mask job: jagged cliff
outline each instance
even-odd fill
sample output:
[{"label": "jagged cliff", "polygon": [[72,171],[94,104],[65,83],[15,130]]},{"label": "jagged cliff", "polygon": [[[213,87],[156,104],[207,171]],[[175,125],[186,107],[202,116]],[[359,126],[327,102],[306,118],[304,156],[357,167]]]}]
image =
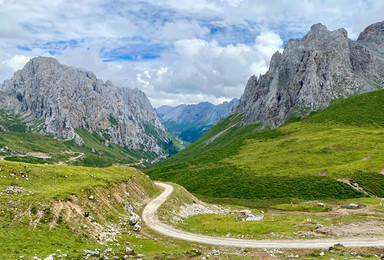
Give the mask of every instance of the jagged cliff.
[{"label": "jagged cliff", "polygon": [[310,112],[326,108],[332,100],[346,97],[355,94],[383,88],[384,84],[384,21],[369,26],[361,33],[357,41],[350,40],[345,29],[330,31],[322,24],[314,24],[308,33],[300,40],[290,39],[282,53],[276,52],[271,59],[269,70],[258,78],[253,76],[249,79],[244,92],[238,105],[233,111],[237,113],[244,112],[243,124],[261,123],[265,126],[273,128],[280,126],[291,116],[297,116],[302,117],[307,116]]},{"label": "jagged cliff", "polygon": [[12,79],[6,81],[1,85],[1,107],[23,115],[25,121],[37,119],[43,122],[42,126],[39,131],[42,134],[51,134],[58,137],[72,139],[81,145],[83,141],[76,132],[76,128],[83,128],[91,132],[95,131],[107,138],[109,142],[135,150],[146,152],[153,152],[159,155],[165,155],[167,152],[165,148],[171,142],[161,122],[144,93],[137,89],[121,88],[114,87],[110,81],[104,82],[96,77],[92,72],[85,71],[63,65],[53,58],[39,57],[29,61],[22,70],[16,72]]}]

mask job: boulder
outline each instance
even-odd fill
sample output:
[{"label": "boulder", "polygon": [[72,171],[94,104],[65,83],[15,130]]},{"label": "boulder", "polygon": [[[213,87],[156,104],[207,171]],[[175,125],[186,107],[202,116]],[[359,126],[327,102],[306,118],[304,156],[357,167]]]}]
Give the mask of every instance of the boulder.
[{"label": "boulder", "polygon": [[135,224],[137,225],[134,225],[133,229],[136,233],[137,232],[141,231],[141,226],[139,224]]},{"label": "boulder", "polygon": [[133,212],[130,214],[129,223],[132,226],[136,225],[136,224],[141,222],[141,220],[140,216]]}]

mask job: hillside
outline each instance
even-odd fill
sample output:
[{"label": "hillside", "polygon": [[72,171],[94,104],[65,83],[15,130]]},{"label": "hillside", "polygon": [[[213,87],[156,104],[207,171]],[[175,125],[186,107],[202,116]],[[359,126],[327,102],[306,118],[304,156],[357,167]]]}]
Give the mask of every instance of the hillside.
[{"label": "hillside", "polygon": [[29,259],[35,255],[44,258],[53,253],[58,255],[66,254],[69,259],[78,259],[85,254],[83,250],[93,250],[100,247],[106,248],[98,242],[104,243],[116,236],[119,232],[108,231],[108,225],[114,225],[116,230],[120,230],[119,223],[131,212],[140,210],[147,200],[158,193],[158,188],[139,171],[129,167],[114,167],[102,169],[68,166],[53,166],[26,164],[2,161],[0,165],[1,170],[0,191],[0,238],[2,242],[0,246],[0,254],[3,259],[18,259],[22,256]]},{"label": "hillside", "polygon": [[[79,146],[85,144],[84,136],[85,132],[102,137],[105,147],[114,144],[127,151],[131,154],[149,154],[153,157],[165,157],[177,151],[170,136],[169,136],[145,94],[138,89],[120,88],[116,87],[109,81],[104,82],[91,72],[66,66],[52,58],[38,57],[30,60],[23,69],[16,72],[13,78],[2,83],[0,93],[1,107],[6,113],[1,114],[5,123],[4,115],[15,114],[27,127],[17,129],[13,128],[6,129],[6,125],[2,127],[4,131],[32,132],[38,134],[72,140]],[[137,162],[143,157],[134,157]]]},{"label": "hillside", "polygon": [[198,139],[202,134],[219,121],[229,115],[233,107],[237,105],[239,101],[236,97],[229,102],[225,102],[216,106],[208,102],[202,102],[197,104],[187,105],[180,105],[175,107],[167,106],[162,106],[156,109],[157,112],[167,130],[179,138],[186,143],[191,143]]},{"label": "hillside", "polygon": [[156,167],[149,170],[148,174],[155,179],[173,181],[183,186],[189,191],[211,201],[218,201],[249,205],[274,204],[282,201],[324,199],[336,199],[353,198],[366,196],[354,183],[370,194],[384,197],[384,177],[382,173],[384,153],[382,145],[384,114],[379,111],[384,111],[384,90],[348,97],[335,102],[325,110],[313,114],[301,121],[297,118],[292,118],[284,125],[278,129],[259,131],[259,125],[252,124],[245,126],[241,124],[243,114],[233,115],[221,121],[207,132],[194,143],[176,155],[160,163]]},{"label": "hillside", "polygon": [[[131,150],[112,143],[105,145],[107,141],[106,137],[96,132],[90,133],[83,129],[75,129],[75,131],[83,140],[83,145],[77,145],[74,140],[63,139],[40,135],[35,133],[35,129],[39,127],[41,121],[37,120],[26,122],[18,115],[0,109],[0,124],[1,128],[0,135],[0,157],[6,160],[45,164],[67,164],[100,167],[110,166],[114,164],[130,164],[135,165],[137,164],[144,165],[157,160],[157,156],[155,153]],[[142,160],[138,162],[139,158],[143,158]]]}]

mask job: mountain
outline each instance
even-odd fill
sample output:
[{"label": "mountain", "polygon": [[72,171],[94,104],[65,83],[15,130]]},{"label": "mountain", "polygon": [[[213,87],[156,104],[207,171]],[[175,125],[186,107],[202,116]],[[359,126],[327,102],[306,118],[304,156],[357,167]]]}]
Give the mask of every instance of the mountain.
[{"label": "mountain", "polygon": [[359,93],[382,89],[384,82],[384,21],[369,26],[361,33],[357,41],[350,40],[345,29],[330,31],[322,24],[314,24],[308,33],[301,40],[291,39],[287,44],[282,54],[277,52],[272,56],[269,69],[266,74],[258,78],[253,76],[249,79],[238,106],[233,110],[237,113],[244,113],[243,124],[261,123],[272,128],[280,126],[291,116],[305,117],[311,112],[326,108],[332,101]]},{"label": "mountain", "polygon": [[22,70],[16,72],[12,79],[5,81],[1,86],[0,98],[2,108],[20,115],[24,122],[35,125],[39,122],[38,126],[33,129],[36,133],[73,140],[79,145],[84,144],[84,139],[81,135],[85,130],[91,134],[95,133],[104,139],[104,145],[116,144],[129,150],[155,154],[157,156],[164,156],[175,152],[172,142],[159,118],[144,93],[137,89],[121,88],[114,87],[110,81],[104,82],[96,77],[94,73],[62,65],[53,58],[40,57],[31,59]]},{"label": "mountain", "polygon": [[314,200],[355,199],[367,196],[384,196],[383,154],[381,138],[384,134],[384,106],[383,47],[383,22],[369,26],[361,33],[358,42],[353,42],[346,37],[346,32],[342,29],[330,32],[324,26],[319,24],[312,26],[311,31],[301,40],[291,40],[282,54],[277,53],[272,57],[270,70],[260,78],[251,77],[239,104],[231,115],[221,121],[205,133],[195,142],[174,156],[160,163],[146,172],[151,178],[175,182],[185,187],[189,191],[208,201],[243,205],[261,208],[281,203],[290,203],[294,201]]},{"label": "mountain", "polygon": [[229,102],[225,102],[216,106],[208,102],[202,102],[197,104],[187,105],[183,104],[175,107],[167,106],[162,106],[156,109],[166,128],[175,135],[185,142],[190,143],[194,141],[206,131],[220,120],[228,116],[230,113],[233,107],[237,105],[239,101],[236,97]]}]

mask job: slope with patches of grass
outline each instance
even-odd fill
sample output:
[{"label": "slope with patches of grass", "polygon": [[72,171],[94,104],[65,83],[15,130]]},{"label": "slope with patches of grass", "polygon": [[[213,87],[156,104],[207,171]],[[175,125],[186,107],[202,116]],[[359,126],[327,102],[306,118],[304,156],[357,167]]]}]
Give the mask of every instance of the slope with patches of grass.
[{"label": "slope with patches of grass", "polygon": [[279,129],[259,131],[257,125],[241,126],[241,115],[233,115],[218,123],[194,143],[178,154],[148,170],[148,174],[155,179],[172,181],[182,185],[190,191],[211,201],[246,204],[247,199],[253,204],[256,199],[276,201],[280,203],[294,199],[304,200],[315,199],[341,199],[363,197],[363,193],[338,179],[345,179],[358,184],[369,193],[373,195],[382,196],[384,191],[382,184],[383,175],[378,174],[384,166],[384,149],[382,140],[384,136],[384,90],[354,96],[336,102],[328,108],[313,114],[304,120],[291,120]]},{"label": "slope with patches of grass", "polygon": [[[16,259],[20,256],[29,257],[38,256],[45,257],[59,249],[71,259],[77,259],[84,255],[83,249],[105,248],[94,239],[95,235],[103,231],[102,225],[117,225],[119,218],[130,216],[125,204],[129,203],[137,212],[152,197],[159,193],[159,189],[142,173],[134,168],[124,167],[94,168],[70,166],[44,165],[36,165],[23,163],[0,161],[0,255],[5,259]],[[93,199],[88,198],[92,195]]]}]

